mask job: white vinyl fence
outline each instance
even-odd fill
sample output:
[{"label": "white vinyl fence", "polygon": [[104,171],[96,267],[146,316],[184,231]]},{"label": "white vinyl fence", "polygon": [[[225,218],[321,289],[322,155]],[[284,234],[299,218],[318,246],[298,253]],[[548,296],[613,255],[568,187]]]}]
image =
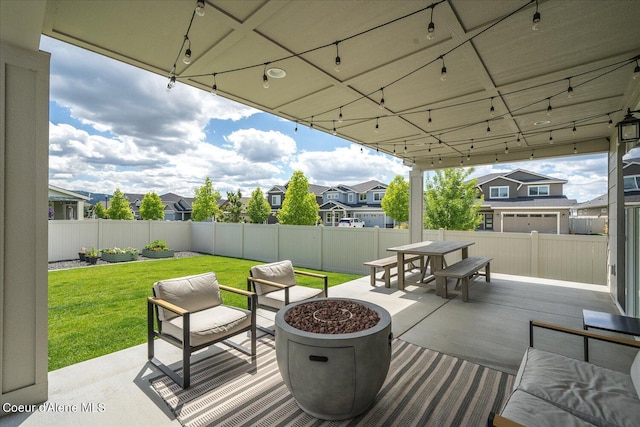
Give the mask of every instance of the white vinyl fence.
[{"label": "white vinyl fence", "polygon": [[[409,243],[409,230],[374,228],[351,228],[249,224],[209,223],[167,221],[124,221],[102,220],[67,221],[49,221],[49,261],[76,259],[79,248],[94,245],[97,249],[117,246],[142,248],[154,239],[164,240],[176,251],[187,250],[210,254],[268,262],[289,259],[297,266],[322,270],[367,275],[369,271],[364,262],[392,255],[386,248]],[[437,230],[423,230],[423,240],[440,240],[471,241],[475,243],[468,249],[471,256],[487,256],[493,258],[491,266],[492,272],[605,285],[607,270],[607,236],[540,234],[536,232],[526,233],[470,232]],[[446,258],[449,263],[455,262],[461,254],[452,254]]]}]

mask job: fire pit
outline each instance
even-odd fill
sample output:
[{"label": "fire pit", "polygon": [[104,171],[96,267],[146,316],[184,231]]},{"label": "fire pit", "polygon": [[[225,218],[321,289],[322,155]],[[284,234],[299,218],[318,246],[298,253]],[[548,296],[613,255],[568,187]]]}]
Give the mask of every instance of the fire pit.
[{"label": "fire pit", "polygon": [[389,369],[391,354],[391,316],[384,308],[368,302],[350,299],[325,298],[291,304],[278,311],[276,318],[276,353],[279,369],[288,388],[301,408],[307,413],[317,418],[327,420],[338,420],[352,418],[362,413],[370,406],[385,380]]}]

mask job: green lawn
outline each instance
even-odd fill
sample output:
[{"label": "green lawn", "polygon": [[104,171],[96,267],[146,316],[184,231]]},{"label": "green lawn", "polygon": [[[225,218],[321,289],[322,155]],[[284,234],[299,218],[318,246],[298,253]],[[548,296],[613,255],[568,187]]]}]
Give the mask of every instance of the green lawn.
[{"label": "green lawn", "polygon": [[[141,262],[133,262],[73,269],[49,271],[49,283],[49,371],[53,370],[146,342],[146,298],[151,295],[153,282],[159,280],[212,271],[217,274],[219,283],[246,290],[246,279],[250,267],[262,262],[207,255],[197,257]],[[323,272],[329,276],[329,287],[360,277],[355,275]],[[227,304],[246,308],[246,298],[223,291],[223,301]],[[299,283],[322,287],[322,280],[299,276]]]}]

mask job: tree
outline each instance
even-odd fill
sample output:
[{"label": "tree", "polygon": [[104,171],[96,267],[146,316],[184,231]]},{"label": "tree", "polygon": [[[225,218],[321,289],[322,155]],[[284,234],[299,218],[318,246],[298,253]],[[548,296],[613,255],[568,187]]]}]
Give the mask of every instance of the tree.
[{"label": "tree", "polygon": [[151,192],[144,195],[139,210],[140,217],[145,220],[160,220],[164,219],[164,205],[159,195],[154,192]]},{"label": "tree", "polygon": [[105,218],[107,214],[105,207],[99,202],[97,202],[94,207],[94,216],[97,218]]},{"label": "tree", "polygon": [[121,189],[116,189],[111,199],[111,206],[107,209],[107,213],[110,219],[117,220],[133,220],[134,218],[133,212],[132,212],[128,201],[125,196],[120,190]]},{"label": "tree", "polygon": [[206,221],[210,219],[216,220],[216,216],[221,216],[221,211],[218,202],[220,197],[219,192],[215,191],[212,182],[209,177],[206,177],[204,185],[195,190],[195,199],[192,205],[192,219],[196,221]]},{"label": "tree", "polygon": [[281,224],[300,225],[314,225],[319,220],[318,211],[319,207],[314,194],[309,192],[309,186],[308,181],[302,171],[295,171],[291,178],[282,204],[282,208],[277,212],[277,218]]},{"label": "tree", "polygon": [[246,211],[252,223],[264,223],[270,215],[271,209],[270,205],[265,198],[262,191],[258,186],[252,193],[250,198],[247,203],[247,209]]},{"label": "tree", "polygon": [[428,229],[437,229],[442,228],[452,230],[475,230],[482,220],[479,214],[482,198],[476,199],[476,179],[464,181],[473,172],[473,168],[465,169],[455,168],[436,171],[433,181],[427,179],[425,198],[424,226]]},{"label": "tree", "polygon": [[224,217],[226,222],[234,223],[238,223],[242,221],[242,213],[243,207],[241,199],[242,195],[240,190],[238,190],[237,193],[227,192],[227,205]]},{"label": "tree", "polygon": [[402,175],[397,175],[388,186],[381,202],[381,206],[386,215],[390,217],[399,223],[408,221],[409,215],[409,184]]}]

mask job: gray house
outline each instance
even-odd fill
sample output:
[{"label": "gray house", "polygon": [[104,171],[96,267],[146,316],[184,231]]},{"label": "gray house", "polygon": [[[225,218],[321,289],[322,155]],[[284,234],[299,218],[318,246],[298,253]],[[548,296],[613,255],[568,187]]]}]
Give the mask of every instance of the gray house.
[{"label": "gray house", "polygon": [[537,231],[541,233],[568,234],[570,210],[578,202],[563,195],[563,186],[567,181],[520,169],[509,172],[490,174],[477,178],[477,187],[480,195],[484,195],[484,200],[480,213],[484,219],[478,229],[482,230],[504,232],[526,232]]},{"label": "gray house", "polygon": [[[271,207],[271,214],[267,221],[270,225],[278,222],[276,215],[277,211],[281,208],[288,187],[288,183],[283,185],[274,185],[267,193],[266,198]],[[327,190],[329,187],[312,184],[309,184],[309,191],[314,194],[316,198],[316,201],[320,206],[323,202],[323,192]]]},{"label": "gray house", "polygon": [[[629,206],[640,205],[640,162],[634,161],[625,164],[623,168],[623,178],[625,206]],[[574,208],[574,215],[578,217],[608,217],[608,202],[607,195],[605,194],[578,205]]]},{"label": "gray house", "polygon": [[381,203],[386,191],[387,185],[375,180],[371,180],[363,183],[352,185],[339,185],[329,188],[322,193],[322,204],[320,204],[320,215],[324,225],[332,226],[336,226],[341,218],[347,217],[361,219],[367,227],[379,226],[380,227],[393,226],[393,220],[385,215],[381,207]]}]

